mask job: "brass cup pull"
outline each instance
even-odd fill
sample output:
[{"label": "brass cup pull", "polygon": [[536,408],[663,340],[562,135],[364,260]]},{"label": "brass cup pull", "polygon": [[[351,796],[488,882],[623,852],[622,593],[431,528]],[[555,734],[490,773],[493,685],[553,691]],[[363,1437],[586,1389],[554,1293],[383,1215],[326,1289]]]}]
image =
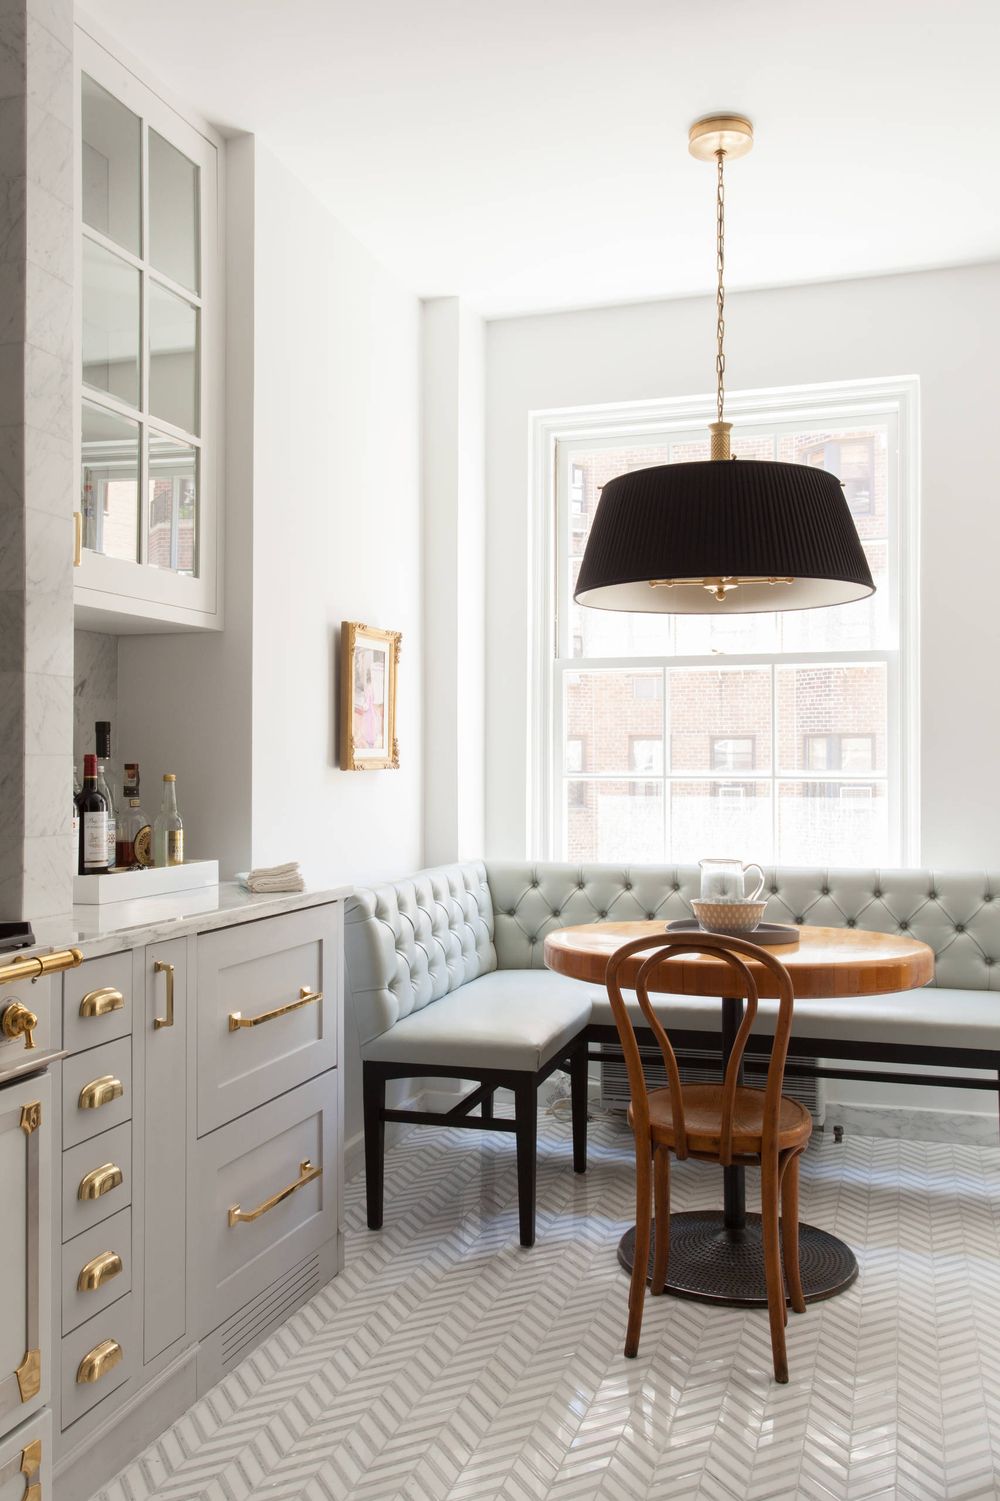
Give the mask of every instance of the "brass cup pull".
[{"label": "brass cup pull", "polygon": [[38,1477],[42,1461],[42,1439],[34,1439],[22,1449],[20,1463],[20,1472],[25,1478],[25,1487],[20,1501],[42,1501],[42,1491]]},{"label": "brass cup pull", "polygon": [[122,1347],[116,1340],[109,1338],[100,1343],[84,1355],[79,1365],[76,1377],[77,1384],[92,1384],[98,1381],[121,1362],[123,1355]]},{"label": "brass cup pull", "polygon": [[78,1189],[78,1199],[83,1201],[94,1200],[106,1194],[122,1184],[123,1176],[121,1168],[113,1163],[106,1163],[90,1171],[81,1179]]},{"label": "brass cup pull", "polygon": [[78,1102],[80,1109],[95,1109],[110,1103],[123,1095],[124,1089],[121,1081],[113,1075],[104,1075],[90,1082],[81,1089]]},{"label": "brass cup pull", "polygon": [[80,1002],[79,1015],[85,1018],[100,1017],[124,1008],[124,998],[121,991],[113,987],[103,987],[87,993]]},{"label": "brass cup pull", "polygon": [[111,1251],[104,1251],[89,1261],[81,1268],[77,1283],[77,1290],[81,1292],[98,1290],[103,1284],[122,1272],[123,1264],[119,1254]]},{"label": "brass cup pull", "polygon": [[32,1049],[36,1047],[33,1034],[38,1025],[38,1016],[17,1000],[13,1000],[4,1008],[0,1022],[0,1027],[7,1038],[15,1039],[23,1035],[25,1039],[25,1049]]},{"label": "brass cup pull", "polygon": [[250,1211],[243,1211],[238,1204],[231,1207],[228,1212],[228,1223],[231,1228],[239,1223],[251,1223],[275,1207],[307,1184],[321,1176],[322,1165],[313,1166],[308,1158],[300,1162],[299,1177],[292,1183],[288,1185]]},{"label": "brass cup pull", "polygon": [[155,1017],[153,1021],[154,1030],[174,1026],[174,984],[175,968],[173,964],[157,960],[153,966],[154,973],[164,973],[166,980],[166,1015],[162,1017]]},{"label": "brass cup pull", "polygon": [[301,986],[298,1000],[291,1002],[267,1012],[261,1013],[253,1017],[244,1018],[241,1012],[230,1013],[228,1019],[228,1030],[232,1033],[242,1029],[251,1028],[288,1014],[310,1004],[322,1001],[324,993],[311,990],[308,986]]}]

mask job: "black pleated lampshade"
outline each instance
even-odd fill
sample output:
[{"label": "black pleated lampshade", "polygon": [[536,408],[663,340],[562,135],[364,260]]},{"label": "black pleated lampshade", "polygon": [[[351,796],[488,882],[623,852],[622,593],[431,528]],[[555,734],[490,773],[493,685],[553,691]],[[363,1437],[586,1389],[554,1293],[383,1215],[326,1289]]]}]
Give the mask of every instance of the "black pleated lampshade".
[{"label": "black pleated lampshade", "polygon": [[[756,460],[709,460],[652,467],[619,476],[605,485],[591,529],[573,598],[582,605],[631,612],[704,613],[748,613],[846,604],[873,594],[875,585],[839,480],[818,467]],[[745,580],[720,603],[709,590],[680,581],[724,580]]]}]

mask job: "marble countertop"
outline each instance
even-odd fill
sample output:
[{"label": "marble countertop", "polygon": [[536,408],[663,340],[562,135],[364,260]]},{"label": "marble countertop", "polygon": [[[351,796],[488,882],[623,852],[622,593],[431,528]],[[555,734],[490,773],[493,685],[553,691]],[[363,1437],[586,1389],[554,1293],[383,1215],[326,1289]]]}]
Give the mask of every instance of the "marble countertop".
[{"label": "marble countertop", "polygon": [[37,940],[34,946],[0,953],[0,966],[15,959],[69,947],[79,947],[87,958],[130,949],[195,932],[211,931],[247,921],[346,899],[355,890],[351,885],[297,893],[253,894],[236,882],[225,882],[220,885],[108,904],[75,907],[69,918],[36,921],[33,925]]}]

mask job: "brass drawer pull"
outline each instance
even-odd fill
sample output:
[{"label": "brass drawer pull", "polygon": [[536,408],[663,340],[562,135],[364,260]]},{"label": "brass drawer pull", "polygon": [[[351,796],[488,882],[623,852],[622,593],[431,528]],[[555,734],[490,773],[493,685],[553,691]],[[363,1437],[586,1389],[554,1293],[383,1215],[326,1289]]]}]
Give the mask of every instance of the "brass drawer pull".
[{"label": "brass drawer pull", "polygon": [[80,1362],[76,1377],[77,1384],[94,1384],[120,1363],[123,1357],[122,1346],[115,1340],[110,1338],[101,1342],[85,1355]]},{"label": "brass drawer pull", "polygon": [[228,1028],[231,1033],[242,1029],[251,1028],[293,1012],[305,1006],[323,1000],[323,993],[314,991],[303,985],[298,999],[270,1011],[259,1014],[257,1016],[244,1018],[240,1012],[229,1013]]},{"label": "brass drawer pull", "polygon": [[35,1439],[24,1447],[21,1453],[20,1472],[25,1476],[25,1488],[22,1494],[22,1501],[42,1501],[42,1492],[38,1477],[42,1461],[42,1439]]},{"label": "brass drawer pull", "polygon": [[153,964],[154,973],[164,973],[166,981],[166,1015],[162,1017],[155,1017],[153,1021],[154,1030],[170,1027],[174,1027],[174,980],[175,968],[173,964],[157,960]]},{"label": "brass drawer pull", "polygon": [[239,1205],[232,1206],[228,1212],[228,1223],[231,1228],[239,1223],[251,1223],[275,1207],[307,1184],[321,1176],[323,1165],[313,1166],[308,1158],[300,1163],[299,1177],[295,1181],[264,1201],[251,1211],[243,1211]]},{"label": "brass drawer pull", "polygon": [[78,1200],[95,1200],[117,1187],[123,1182],[123,1174],[121,1168],[113,1163],[106,1163],[90,1171],[81,1179],[78,1189]]},{"label": "brass drawer pull", "polygon": [[122,1083],[117,1077],[109,1074],[98,1078],[85,1085],[80,1092],[78,1104],[80,1109],[97,1109],[121,1097],[124,1092]]},{"label": "brass drawer pull", "polygon": [[122,1272],[123,1264],[119,1254],[111,1251],[104,1251],[85,1264],[80,1271],[77,1283],[77,1291],[97,1291],[103,1284]]},{"label": "brass drawer pull", "polygon": [[122,992],[114,987],[102,987],[84,995],[79,1005],[79,1016],[86,1018],[100,1017],[124,1008],[124,998]]}]

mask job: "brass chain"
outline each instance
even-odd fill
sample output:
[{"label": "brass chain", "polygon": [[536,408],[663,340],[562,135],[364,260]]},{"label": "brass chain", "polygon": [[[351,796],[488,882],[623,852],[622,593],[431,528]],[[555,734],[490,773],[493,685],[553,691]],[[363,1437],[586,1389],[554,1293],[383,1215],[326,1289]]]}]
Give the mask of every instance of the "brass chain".
[{"label": "brass chain", "polygon": [[725,334],[724,243],[725,215],[724,177],[725,151],[721,149],[716,152],[717,164],[717,293],[716,298],[717,320],[717,355],[716,362],[717,384],[717,417],[719,422],[723,422],[725,362],[724,341]]}]

